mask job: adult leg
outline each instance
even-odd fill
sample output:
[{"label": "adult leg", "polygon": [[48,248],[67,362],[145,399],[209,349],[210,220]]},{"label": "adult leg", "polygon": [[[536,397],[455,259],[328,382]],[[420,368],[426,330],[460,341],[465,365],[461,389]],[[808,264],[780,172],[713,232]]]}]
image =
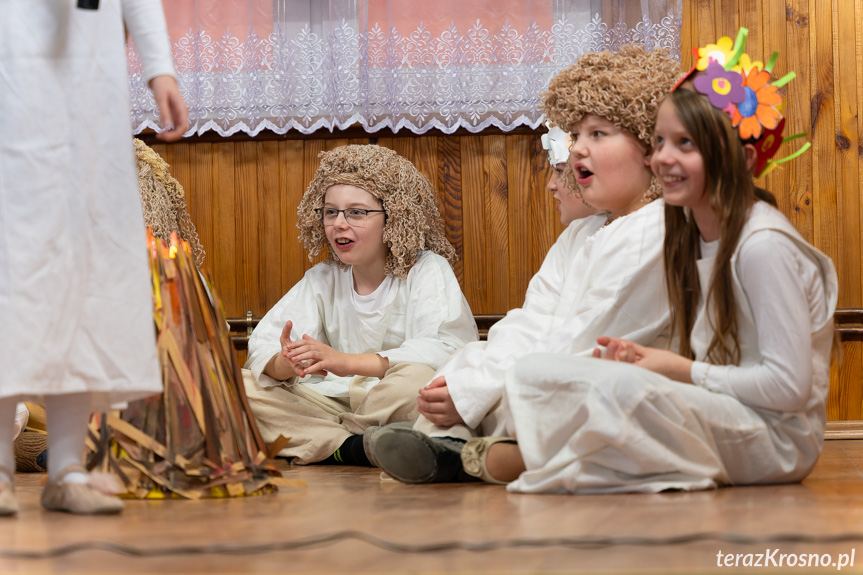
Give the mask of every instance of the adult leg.
[{"label": "adult leg", "polygon": [[7,516],[16,514],[18,510],[18,505],[13,491],[15,463],[13,447],[13,440],[15,425],[16,397],[5,397],[0,399],[0,516]]},{"label": "adult leg", "polygon": [[49,428],[48,439],[48,480],[43,490],[41,500],[43,507],[49,510],[61,511],[79,514],[108,514],[121,512],[124,504],[115,496],[106,492],[104,487],[93,481],[82,465],[87,429],[91,413],[91,396],[88,392],[75,394],[53,395],[44,397]]},{"label": "adult leg", "polygon": [[[90,394],[86,393],[47,396],[45,400],[46,412],[50,415],[48,441],[48,475],[50,480],[56,480],[60,473],[71,467],[81,466],[85,447],[85,440],[91,412]],[[66,473],[65,482],[82,484],[88,481],[87,473],[80,469],[79,471]]]}]

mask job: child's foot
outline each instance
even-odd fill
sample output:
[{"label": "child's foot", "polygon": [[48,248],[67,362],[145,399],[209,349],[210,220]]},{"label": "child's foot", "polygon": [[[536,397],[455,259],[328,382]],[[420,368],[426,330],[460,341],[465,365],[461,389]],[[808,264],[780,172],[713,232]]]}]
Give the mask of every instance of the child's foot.
[{"label": "child's foot", "polygon": [[325,459],[316,463],[322,465],[339,465],[362,466],[366,467],[374,465],[367,456],[363,444],[364,440],[362,435],[350,435],[334,453]]},{"label": "child's foot", "polygon": [[4,467],[0,466],[0,516],[9,516],[17,514],[18,510],[18,503],[15,496],[12,482],[14,476],[11,471]]},{"label": "child's foot", "polygon": [[413,429],[413,422],[398,422],[383,426],[372,426],[366,429],[363,434],[363,446],[365,454],[373,467],[381,467],[375,455],[374,450],[377,440],[378,434],[385,429],[390,428]]},{"label": "child's foot", "polygon": [[44,487],[41,498],[42,505],[46,510],[60,511],[78,514],[113,514],[121,512],[124,506],[122,501],[105,489],[93,485],[92,476],[84,483],[75,483],[63,480],[70,474],[87,474],[86,470],[82,466],[72,465],[63,470],[55,479],[49,479]]},{"label": "child's foot", "polygon": [[394,426],[386,426],[375,433],[373,440],[374,455],[382,470],[398,480],[407,483],[429,483],[478,481],[464,472],[460,454],[465,441],[459,439],[431,437],[415,430]]},{"label": "child's foot", "polygon": [[[525,471],[523,460],[514,439],[507,437],[481,437],[469,439],[461,452],[461,459],[465,472],[486,482],[494,484],[506,484],[518,478],[521,473]],[[500,454],[491,465],[488,460],[492,459],[489,455],[495,445],[499,449],[506,447],[507,452]],[[496,473],[490,473],[492,468]]]}]

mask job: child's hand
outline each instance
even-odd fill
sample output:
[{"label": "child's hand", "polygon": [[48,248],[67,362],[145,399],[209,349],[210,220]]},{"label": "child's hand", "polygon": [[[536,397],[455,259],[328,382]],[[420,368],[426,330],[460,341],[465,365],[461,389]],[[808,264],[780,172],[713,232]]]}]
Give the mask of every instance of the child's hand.
[{"label": "child's hand", "polygon": [[163,75],[151,79],[149,83],[159,114],[162,127],[171,129],[156,134],[156,138],[165,141],[175,141],[181,138],[188,129],[189,125],[188,116],[188,109],[180,92],[175,77]]},{"label": "child's hand", "polygon": [[284,374],[285,370],[291,373],[285,377],[276,378],[282,380],[292,377],[304,377],[305,365],[291,361],[287,349],[288,345],[292,343],[291,339],[292,321],[288,320],[283,328],[280,338],[281,352],[277,358],[276,367],[277,373]]},{"label": "child's hand", "polygon": [[355,375],[355,371],[350,364],[350,354],[340,352],[327,345],[304,334],[301,339],[283,346],[285,350],[284,355],[293,362],[303,367],[303,375],[314,374],[325,374],[329,372],[339,376]]},{"label": "child's hand", "polygon": [[644,348],[632,342],[618,338],[612,338],[605,336],[597,337],[597,343],[602,346],[606,347],[606,351],[604,355],[599,348],[594,349],[592,357],[605,359],[613,361],[620,361],[630,363],[637,363],[645,356],[642,352]]},{"label": "child's hand", "polygon": [[692,360],[669,351],[647,347],[622,339],[603,336],[596,339],[598,344],[607,348],[604,356],[598,347],[593,351],[593,357],[602,358],[614,361],[621,361],[634,364],[682,383],[692,383],[691,374]]},{"label": "child's hand", "polygon": [[464,422],[454,405],[447,386],[445,376],[440,376],[419,391],[418,404],[419,413],[431,422],[440,427],[450,427]]}]

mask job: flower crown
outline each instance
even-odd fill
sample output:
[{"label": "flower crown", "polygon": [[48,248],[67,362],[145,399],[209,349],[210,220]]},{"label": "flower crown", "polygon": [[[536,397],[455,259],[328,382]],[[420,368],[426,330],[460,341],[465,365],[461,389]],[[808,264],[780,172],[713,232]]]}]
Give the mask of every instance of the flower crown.
[{"label": "flower crown", "polygon": [[557,126],[552,126],[547,120],[545,125],[549,128],[549,132],[541,136],[541,140],[543,148],[548,151],[550,165],[554,168],[557,164],[567,162],[569,155],[569,151],[572,141],[572,136]]},{"label": "flower crown", "polygon": [[734,43],[729,37],[722,37],[715,43],[699,48],[693,48],[693,55],[698,59],[694,67],[680,78],[670,91],[674,91],[687,80],[694,77],[694,90],[706,96],[712,105],[728,114],[741,139],[746,142],[754,143],[757,155],[754,176],[760,177],[775,169],[778,165],[798,157],[810,147],[811,143],[807,142],[792,154],[779,160],[772,160],[782,143],[807,135],[802,133],[782,138],[786,120],[781,113],[783,99],[778,90],[797,76],[793,71],[771,83],[771,74],[779,53],[774,51],[766,65],[759,61],[753,61],[744,51],[749,29],[741,28]]}]

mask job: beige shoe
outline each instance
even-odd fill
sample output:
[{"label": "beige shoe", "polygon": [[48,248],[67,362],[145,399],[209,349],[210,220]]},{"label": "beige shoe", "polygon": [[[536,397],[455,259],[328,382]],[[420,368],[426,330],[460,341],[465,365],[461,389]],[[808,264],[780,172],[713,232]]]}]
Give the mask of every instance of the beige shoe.
[{"label": "beige shoe", "polygon": [[[0,516],[9,516],[17,514],[19,508],[17,500],[14,493],[13,485],[9,482],[4,477],[0,477]],[[14,474],[4,467],[0,465],[0,474],[4,474],[9,477],[10,481],[14,481]]]},{"label": "beige shoe", "polygon": [[489,474],[486,465],[486,461],[488,450],[492,444],[503,442],[516,444],[515,440],[508,437],[480,437],[469,439],[462,449],[461,453],[461,457],[464,470],[467,474],[477,477],[488,483],[504,485],[508,483],[496,479]]},{"label": "beige shoe", "polygon": [[104,488],[94,485],[92,475],[87,483],[82,484],[66,483],[62,479],[70,473],[77,472],[89,475],[84,467],[79,465],[70,465],[59,474],[56,479],[48,480],[43,489],[41,500],[42,505],[46,510],[61,511],[76,514],[115,514],[121,512],[124,507],[123,502]]}]

